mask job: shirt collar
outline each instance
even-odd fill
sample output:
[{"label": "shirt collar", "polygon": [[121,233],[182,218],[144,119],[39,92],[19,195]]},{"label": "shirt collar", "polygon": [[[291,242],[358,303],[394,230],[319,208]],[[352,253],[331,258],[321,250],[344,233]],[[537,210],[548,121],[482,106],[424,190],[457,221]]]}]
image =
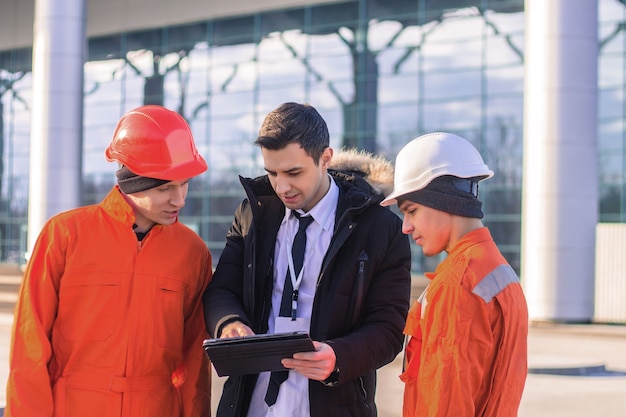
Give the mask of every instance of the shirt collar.
[{"label": "shirt collar", "polygon": [[[330,183],[329,189],[319,202],[307,213],[303,212],[302,210],[298,210],[299,213],[303,215],[311,215],[316,223],[317,223],[326,231],[334,229],[334,214],[336,211],[339,193],[339,189],[331,175],[329,175]],[[287,207],[282,223],[284,223],[290,218],[292,210]]]}]

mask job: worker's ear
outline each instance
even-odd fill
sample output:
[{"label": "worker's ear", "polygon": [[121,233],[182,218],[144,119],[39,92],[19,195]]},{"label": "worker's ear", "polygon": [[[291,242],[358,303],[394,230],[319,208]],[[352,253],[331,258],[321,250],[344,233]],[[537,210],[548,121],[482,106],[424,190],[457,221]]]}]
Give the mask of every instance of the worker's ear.
[{"label": "worker's ear", "polygon": [[328,169],[329,166],[333,156],[333,149],[329,147],[327,147],[321,154],[319,163],[322,168]]}]

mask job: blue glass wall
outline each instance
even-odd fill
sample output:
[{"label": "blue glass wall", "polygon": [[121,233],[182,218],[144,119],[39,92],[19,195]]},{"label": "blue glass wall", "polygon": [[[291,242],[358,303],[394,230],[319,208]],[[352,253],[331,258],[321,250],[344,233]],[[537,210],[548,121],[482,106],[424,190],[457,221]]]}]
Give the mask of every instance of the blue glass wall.
[{"label": "blue glass wall", "polygon": [[[208,244],[217,262],[234,211],[243,195],[237,175],[252,176],[264,174],[259,150],[252,144],[265,114],[285,101],[310,102],[328,121],[333,148],[358,147],[392,158],[407,141],[423,133],[439,130],[456,132],[474,142],[496,175],[480,187],[486,215],[485,221],[508,260],[519,270],[521,208],[524,18],[524,0],[439,0],[357,0],[340,3],[269,12],[89,39],[89,61],[85,64],[84,131],[84,205],[99,201],[114,183],[115,165],[105,161],[103,154],[118,119],[125,111],[145,103],[158,103],[180,112],[188,119],[199,147],[209,164],[209,172],[194,180],[181,220],[195,228]],[[30,50],[0,51],[0,87],[4,149],[0,198],[0,261],[19,261],[26,224],[31,89]],[[624,175],[624,5],[618,0],[601,0],[600,35],[606,39],[600,58],[600,134],[602,158],[602,206],[604,219],[624,220]],[[438,260],[424,259],[415,244],[414,272],[430,270]]]}]

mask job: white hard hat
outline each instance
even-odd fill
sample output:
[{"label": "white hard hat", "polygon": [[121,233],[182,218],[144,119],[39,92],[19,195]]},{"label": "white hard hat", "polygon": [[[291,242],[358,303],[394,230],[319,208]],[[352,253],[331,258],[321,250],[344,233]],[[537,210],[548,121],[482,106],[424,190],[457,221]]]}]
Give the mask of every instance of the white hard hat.
[{"label": "white hard hat", "polygon": [[476,178],[480,180],[492,177],[493,173],[484,162],[480,154],[470,142],[459,136],[450,133],[436,132],[417,137],[404,146],[396,156],[394,179],[394,189],[381,203],[384,207],[397,203],[397,198],[403,195],[423,189],[435,178],[447,175],[463,178]]}]

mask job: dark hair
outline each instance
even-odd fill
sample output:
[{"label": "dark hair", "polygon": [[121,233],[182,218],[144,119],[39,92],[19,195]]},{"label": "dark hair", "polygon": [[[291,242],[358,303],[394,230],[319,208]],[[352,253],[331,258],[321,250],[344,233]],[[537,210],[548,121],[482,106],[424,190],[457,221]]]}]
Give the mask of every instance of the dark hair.
[{"label": "dark hair", "polygon": [[323,151],[329,146],[329,133],[326,122],[312,105],[288,102],[281,105],[266,116],[259,131],[259,135],[254,144],[269,150],[280,150],[292,143],[298,143],[313,160],[317,165]]}]

